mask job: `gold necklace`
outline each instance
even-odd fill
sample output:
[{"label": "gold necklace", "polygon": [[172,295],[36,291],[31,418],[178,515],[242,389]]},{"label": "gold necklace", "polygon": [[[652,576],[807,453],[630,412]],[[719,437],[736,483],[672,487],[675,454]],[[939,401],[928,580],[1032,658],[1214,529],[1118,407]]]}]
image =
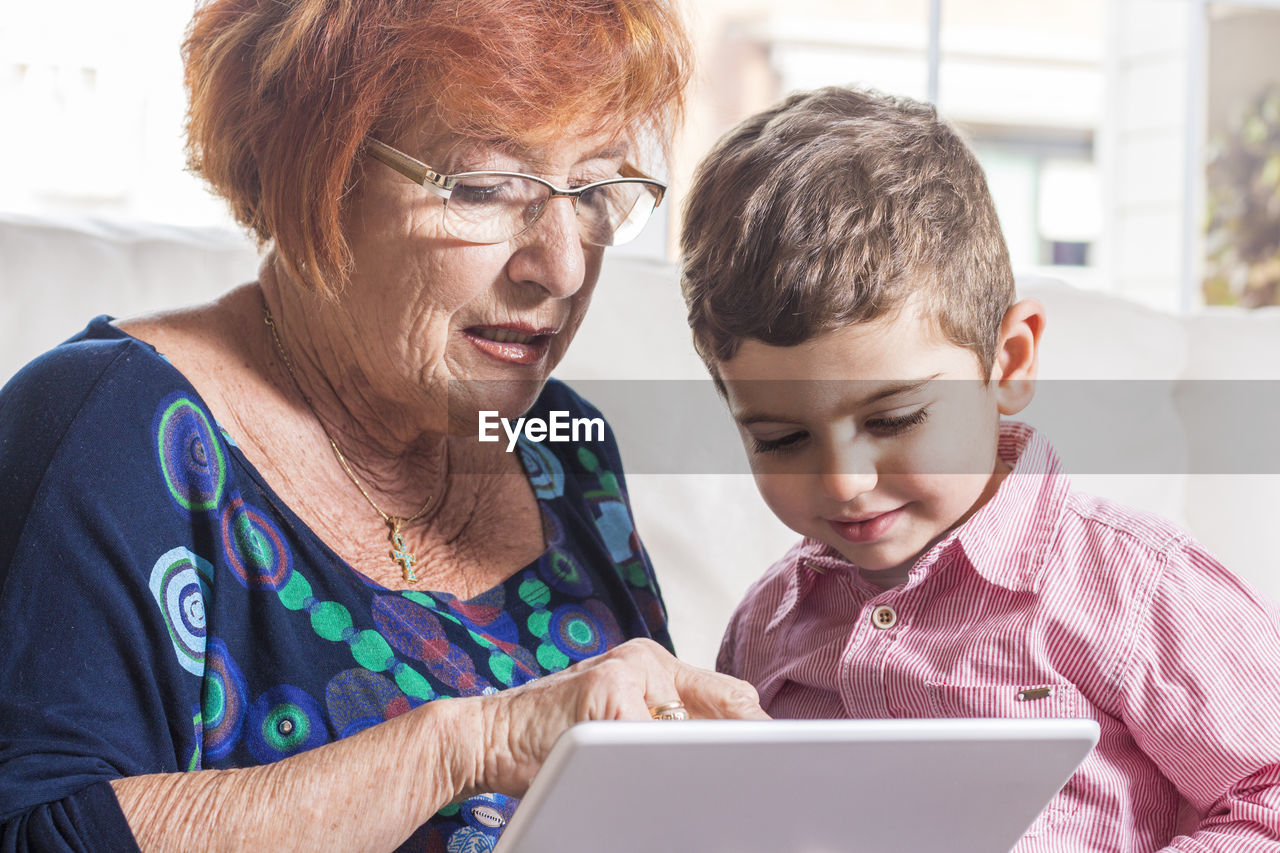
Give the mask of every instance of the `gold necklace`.
[{"label": "gold necklace", "polygon": [[[404,542],[402,531],[405,526],[421,517],[432,503],[430,494],[419,510],[410,516],[401,517],[390,514],[379,508],[351,468],[347,460],[315,409],[309,397],[302,388],[289,358],[281,343],[273,317],[269,309],[264,305],[264,321],[270,329],[275,346],[296,388],[323,431],[341,467],[366,500],[387,526],[392,547],[389,553],[392,560],[401,567],[403,579],[412,585],[418,580],[414,570],[418,560]],[[444,457],[446,466],[448,457],[447,452]]]}]

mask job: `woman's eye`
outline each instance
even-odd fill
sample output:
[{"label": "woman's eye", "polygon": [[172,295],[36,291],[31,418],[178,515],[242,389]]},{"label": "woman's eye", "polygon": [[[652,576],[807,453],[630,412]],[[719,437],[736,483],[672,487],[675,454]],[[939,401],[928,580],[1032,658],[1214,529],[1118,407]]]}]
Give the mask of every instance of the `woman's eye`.
[{"label": "woman's eye", "polygon": [[510,182],[502,182],[486,181],[484,182],[458,182],[452,189],[450,200],[456,203],[475,204],[481,204],[499,201],[510,194]]},{"label": "woman's eye", "polygon": [[500,205],[516,209],[545,202],[549,196],[545,186],[532,179],[516,175],[496,174],[476,174],[463,177],[453,186],[450,201],[456,205],[473,206],[487,206]]},{"label": "woman's eye", "polygon": [[927,420],[929,411],[927,406],[908,414],[892,417],[881,417],[868,420],[864,426],[867,430],[877,435],[891,437],[903,434],[922,424]]},{"label": "woman's eye", "polygon": [[752,438],[752,451],[759,454],[785,452],[796,447],[809,436],[806,432],[800,431],[790,433],[775,439]]},{"label": "woman's eye", "polygon": [[579,209],[585,208],[596,213],[606,213],[612,208],[608,184],[603,187],[595,187],[579,196]]}]

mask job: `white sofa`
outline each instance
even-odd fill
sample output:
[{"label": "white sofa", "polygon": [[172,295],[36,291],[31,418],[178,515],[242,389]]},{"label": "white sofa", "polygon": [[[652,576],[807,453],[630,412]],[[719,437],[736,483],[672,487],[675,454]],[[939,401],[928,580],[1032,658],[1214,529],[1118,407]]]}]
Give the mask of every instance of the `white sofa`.
[{"label": "white sofa", "polygon": [[[1040,394],[1025,418],[1051,434],[1079,486],[1169,516],[1189,528],[1238,573],[1273,597],[1280,597],[1280,546],[1270,537],[1280,519],[1280,418],[1280,383],[1280,308],[1260,311],[1208,310],[1176,317],[1044,279],[1020,279],[1020,292],[1041,299],[1048,309]],[[660,574],[678,649],[689,661],[712,666],[722,629],[741,591],[795,539],[764,507],[744,470],[736,438],[721,414],[708,382],[672,384],[675,380],[705,380],[705,373],[689,342],[674,266],[618,256],[607,260],[590,314],[557,375],[580,383],[588,397],[602,403],[620,435],[638,527]],[[255,276],[257,253],[240,235],[177,228],[48,221],[0,216],[0,375],[7,377],[29,358],[76,331],[97,312],[120,316],[204,300]],[[671,438],[700,432],[711,445],[694,453],[672,446],[672,459],[716,460],[693,466],[699,473],[673,473],[654,457],[654,433]],[[620,417],[604,396],[624,407],[672,393],[682,401],[640,418],[632,410]],[[1270,435],[1271,450],[1250,466],[1238,457],[1260,434]],[[1273,380],[1245,385],[1221,380]],[[665,385],[618,380],[666,380]]]}]

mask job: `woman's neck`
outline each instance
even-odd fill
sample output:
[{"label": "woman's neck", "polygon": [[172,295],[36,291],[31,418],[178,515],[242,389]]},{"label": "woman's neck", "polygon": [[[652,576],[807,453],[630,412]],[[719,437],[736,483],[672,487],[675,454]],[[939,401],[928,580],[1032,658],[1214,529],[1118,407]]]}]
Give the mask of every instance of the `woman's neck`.
[{"label": "woman's neck", "polygon": [[434,395],[402,380],[397,383],[396,365],[379,363],[383,355],[374,343],[357,338],[351,331],[361,326],[343,301],[317,297],[287,281],[270,255],[259,270],[263,319],[261,326],[268,358],[267,371],[283,396],[312,417],[340,455],[340,460],[378,508],[388,514],[407,517],[417,511],[426,495],[443,491],[448,455],[447,388]]}]

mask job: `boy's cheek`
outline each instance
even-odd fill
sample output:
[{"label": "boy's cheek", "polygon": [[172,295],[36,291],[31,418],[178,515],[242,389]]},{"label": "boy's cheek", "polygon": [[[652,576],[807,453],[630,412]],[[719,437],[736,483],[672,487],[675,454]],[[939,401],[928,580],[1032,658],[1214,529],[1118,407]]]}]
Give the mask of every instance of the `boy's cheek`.
[{"label": "boy's cheek", "polygon": [[901,457],[910,461],[902,470],[924,475],[990,474],[996,463],[1000,419],[993,409],[979,412],[971,411],[962,417],[933,419],[913,438]]},{"label": "boy's cheek", "polygon": [[757,488],[763,500],[777,518],[794,529],[805,524],[815,511],[809,506],[809,491],[804,485],[808,478],[794,475],[756,472],[755,479]]},{"label": "boy's cheek", "polygon": [[995,462],[994,446],[991,440],[981,435],[941,431],[917,443],[910,456],[910,465],[904,468],[903,473],[918,478],[949,478],[958,475],[990,474]]}]

